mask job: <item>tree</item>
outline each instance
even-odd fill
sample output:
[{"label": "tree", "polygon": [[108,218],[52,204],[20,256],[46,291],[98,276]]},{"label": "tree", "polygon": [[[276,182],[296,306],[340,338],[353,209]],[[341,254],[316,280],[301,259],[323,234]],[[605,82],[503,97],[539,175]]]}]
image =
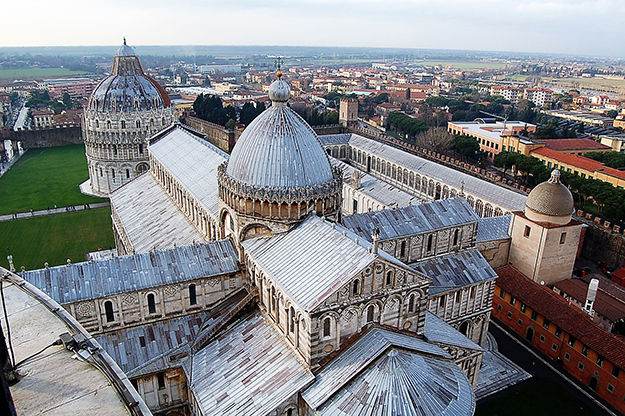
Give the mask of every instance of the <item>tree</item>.
[{"label": "tree", "polygon": [[416,144],[424,148],[440,153],[448,152],[453,147],[454,141],[454,136],[447,132],[446,128],[442,127],[437,128],[431,128],[417,136],[416,140]]},{"label": "tree", "polygon": [[505,152],[501,152],[494,156],[493,162],[494,166],[503,168],[503,173],[505,177],[506,171],[516,164],[517,157],[517,153]]},{"label": "tree", "polygon": [[71,109],[73,107],[73,103],[71,98],[69,94],[66,92],[65,92],[62,97],[63,104],[64,104],[67,109]]},{"label": "tree", "polygon": [[464,157],[475,161],[481,159],[480,151],[480,147],[478,142],[472,137],[459,135],[455,135],[454,142],[454,150],[459,154]]}]

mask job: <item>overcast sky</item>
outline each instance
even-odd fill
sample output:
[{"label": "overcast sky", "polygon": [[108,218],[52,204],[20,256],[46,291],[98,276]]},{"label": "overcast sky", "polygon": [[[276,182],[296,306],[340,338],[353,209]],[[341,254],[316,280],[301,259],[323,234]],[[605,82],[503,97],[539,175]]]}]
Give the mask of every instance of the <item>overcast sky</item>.
[{"label": "overcast sky", "polygon": [[339,0],[151,0],[147,1],[129,0],[61,0],[6,0],[2,6],[3,16],[0,46],[32,46],[119,45],[125,35],[130,45],[272,45],[382,47],[479,50],[556,53],[625,57],[624,37],[625,31],[625,0]]}]

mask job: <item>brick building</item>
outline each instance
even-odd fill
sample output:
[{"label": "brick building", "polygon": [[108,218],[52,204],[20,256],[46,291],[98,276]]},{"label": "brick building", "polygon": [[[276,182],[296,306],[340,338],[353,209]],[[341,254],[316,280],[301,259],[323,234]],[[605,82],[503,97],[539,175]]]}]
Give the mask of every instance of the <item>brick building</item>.
[{"label": "brick building", "polygon": [[525,338],[534,347],[548,357],[565,371],[585,385],[621,412],[625,412],[625,341],[620,337],[605,330],[592,321],[591,316],[582,311],[548,288],[529,279],[512,266],[506,266],[497,270],[498,277],[493,298],[493,308],[492,316],[520,336]]}]

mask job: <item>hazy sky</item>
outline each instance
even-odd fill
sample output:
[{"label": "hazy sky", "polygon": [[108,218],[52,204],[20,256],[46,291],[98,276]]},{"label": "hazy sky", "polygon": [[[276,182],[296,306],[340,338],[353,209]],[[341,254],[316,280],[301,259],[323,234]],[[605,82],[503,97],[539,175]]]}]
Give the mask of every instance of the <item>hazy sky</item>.
[{"label": "hazy sky", "polygon": [[625,0],[367,0],[168,0],[139,1],[135,0],[61,0],[6,0],[2,6],[3,16],[0,46],[119,45],[125,35],[130,45],[267,45],[348,46],[487,50],[617,56],[625,57]]}]

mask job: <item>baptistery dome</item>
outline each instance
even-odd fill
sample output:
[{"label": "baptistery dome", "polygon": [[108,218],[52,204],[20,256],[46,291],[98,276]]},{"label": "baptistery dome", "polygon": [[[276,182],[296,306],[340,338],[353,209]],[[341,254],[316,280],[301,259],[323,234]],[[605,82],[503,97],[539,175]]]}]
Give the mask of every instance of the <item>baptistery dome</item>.
[{"label": "baptistery dome", "polygon": [[[256,227],[254,233],[284,231],[313,212],[331,218],[338,218],[341,203],[342,173],[337,169],[333,168],[315,132],[300,116],[287,106],[291,90],[285,81],[279,79],[270,86],[269,95],[273,104],[249,124],[238,140],[229,159],[219,169],[220,198],[228,208],[229,216],[236,217],[241,239],[245,238],[246,228]],[[236,228],[233,220],[231,228]]]},{"label": "baptistery dome", "polygon": [[124,42],[125,43],[119,48],[114,58],[111,74],[100,83],[93,92],[90,98],[88,108],[100,111],[125,111],[157,109],[171,106],[170,100],[165,90],[153,79],[144,73],[138,57],[132,48]]},{"label": "baptistery dome", "polygon": [[89,182],[92,193],[99,195],[107,195],[148,169],[147,139],[174,121],[174,111],[167,93],[158,83],[143,72],[139,59],[134,51],[125,41],[114,56],[111,74],[100,82],[92,94],[85,110],[83,124],[83,137],[85,144],[90,177]]},{"label": "baptistery dome", "polygon": [[541,183],[530,192],[525,204],[526,206],[525,213],[527,217],[535,221],[542,222],[548,222],[556,224],[567,224],[571,219],[574,207],[574,201],[571,193],[567,187],[560,182],[561,172],[557,169],[552,171],[551,178],[546,182]]}]

